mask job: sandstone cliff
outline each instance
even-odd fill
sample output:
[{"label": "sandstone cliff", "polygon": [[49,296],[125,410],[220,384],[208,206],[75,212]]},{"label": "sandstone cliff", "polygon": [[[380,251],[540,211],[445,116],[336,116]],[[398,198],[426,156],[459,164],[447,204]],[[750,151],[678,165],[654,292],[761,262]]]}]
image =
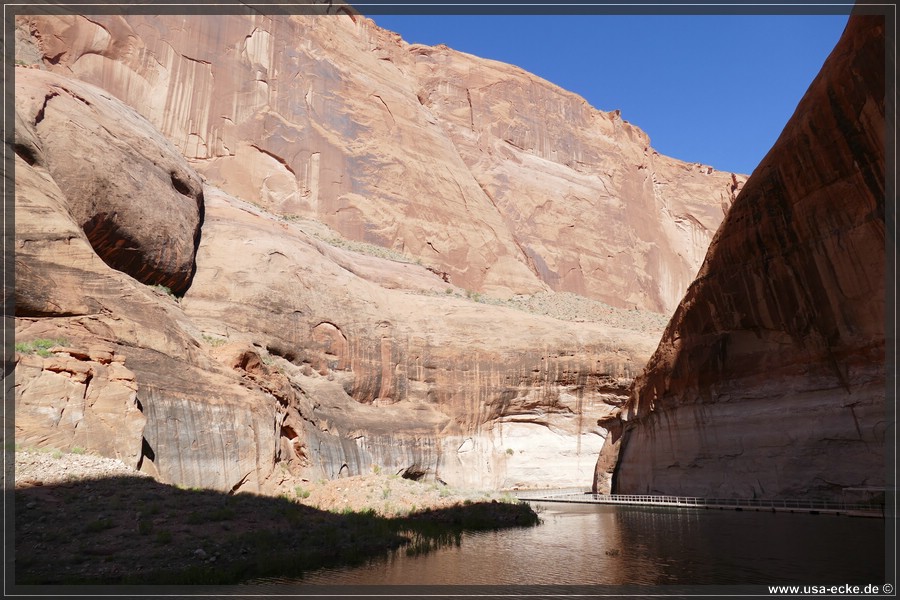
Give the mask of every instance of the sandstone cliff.
[{"label": "sandstone cliff", "polygon": [[337,14],[313,16],[232,15],[215,17],[153,16],[37,16],[19,21],[33,34],[46,68],[102,87],[142,114],[182,151],[210,184],[275,213],[318,219],[345,237],[390,248],[421,261],[461,288],[506,296],[547,290],[576,292],[621,308],[637,308],[670,314],[695,275],[710,240],[744,178],[658,155],[644,132],[611,113],[597,111],[579,97],[512,66],[437,47],[410,45],[358,14],[340,10]]},{"label": "sandstone cliff", "polygon": [[[635,382],[629,401],[621,416],[621,449],[613,481],[617,493],[658,493],[715,497],[796,497],[841,499],[861,488],[883,488],[885,480],[885,290],[885,41],[883,18],[855,16],[770,152],[747,182],[714,239],[697,278],[678,307],[645,371]],[[611,437],[598,465],[598,473],[608,471],[615,453]]]},{"label": "sandstone cliff", "polygon": [[[638,129],[525,72],[442,48],[411,46],[357,14],[344,13],[315,17],[189,17],[37,16],[22,19],[17,56],[32,57],[37,68],[16,68],[16,338],[16,437],[20,443],[83,448],[118,457],[167,482],[221,489],[273,491],[298,480],[359,474],[375,468],[433,477],[458,485],[490,487],[577,485],[588,482],[609,421],[659,337],[636,308],[659,311],[674,305],[699,264],[707,242],[744,179],[656,155]],[[501,297],[539,291],[593,293],[604,315],[626,307],[624,327],[604,317],[567,321],[514,310],[515,302],[483,302],[475,289]],[[42,357],[29,342],[60,340]]]},{"label": "sandstone cliff", "polygon": [[[22,344],[16,366],[16,429],[19,443],[83,448],[120,458],[165,481],[227,489],[273,490],[283,482],[358,474],[377,467],[396,472],[424,473],[458,485],[503,487],[584,482],[605,433],[595,423],[623,400],[624,390],[652,349],[651,335],[595,323],[562,321],[475,301],[424,267],[338,248],[305,233],[310,224],[285,220],[207,185],[145,120],[97,87],[39,70],[20,68],[17,74],[16,207],[17,340]],[[160,285],[161,256],[188,267],[190,288],[180,297]],[[61,340],[44,356],[29,351],[29,341]],[[178,239],[156,246],[161,232]],[[129,261],[114,261],[116,252],[128,252]],[[182,218],[192,226],[167,228]]]}]

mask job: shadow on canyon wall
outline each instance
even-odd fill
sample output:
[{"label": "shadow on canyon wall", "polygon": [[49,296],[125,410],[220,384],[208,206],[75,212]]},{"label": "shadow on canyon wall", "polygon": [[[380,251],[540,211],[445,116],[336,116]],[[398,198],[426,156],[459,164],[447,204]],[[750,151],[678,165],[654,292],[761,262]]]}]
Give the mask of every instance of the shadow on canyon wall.
[{"label": "shadow on canyon wall", "polygon": [[301,578],[304,572],[315,568],[362,564],[367,560],[387,556],[393,549],[415,554],[458,543],[464,531],[536,525],[539,519],[527,504],[482,502],[411,513],[406,517],[384,518],[372,512],[328,512],[304,505],[283,496],[277,498],[247,494],[230,495],[210,490],[187,489],[165,485],[147,477],[121,476],[15,490],[15,585],[122,584],[211,584],[231,584],[269,577]]}]

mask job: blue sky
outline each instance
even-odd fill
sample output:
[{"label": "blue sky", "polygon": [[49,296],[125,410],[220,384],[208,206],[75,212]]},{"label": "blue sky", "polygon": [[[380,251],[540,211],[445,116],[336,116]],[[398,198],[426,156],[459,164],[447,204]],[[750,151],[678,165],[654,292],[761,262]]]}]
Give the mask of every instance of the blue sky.
[{"label": "blue sky", "polygon": [[370,15],[378,25],[398,33],[409,43],[445,44],[457,50],[513,64],[584,97],[592,106],[607,111],[621,109],[623,118],[646,131],[658,152],[686,161],[711,165],[717,169],[749,174],[769,150],[839,38],[847,22],[847,15],[500,15]]}]

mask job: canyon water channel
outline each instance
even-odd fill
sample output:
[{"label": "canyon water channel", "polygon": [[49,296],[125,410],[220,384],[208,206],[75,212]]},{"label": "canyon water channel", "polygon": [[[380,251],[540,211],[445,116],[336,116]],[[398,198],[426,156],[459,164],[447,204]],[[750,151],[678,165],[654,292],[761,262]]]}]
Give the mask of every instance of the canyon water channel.
[{"label": "canyon water channel", "polygon": [[403,549],[358,567],[320,570],[308,574],[301,580],[259,582],[280,585],[421,586],[492,585],[737,585],[806,584],[810,585],[855,584],[885,584],[885,519],[825,515],[717,510],[658,508],[531,502],[543,521],[538,527],[463,534],[460,543],[421,555],[408,557]]}]

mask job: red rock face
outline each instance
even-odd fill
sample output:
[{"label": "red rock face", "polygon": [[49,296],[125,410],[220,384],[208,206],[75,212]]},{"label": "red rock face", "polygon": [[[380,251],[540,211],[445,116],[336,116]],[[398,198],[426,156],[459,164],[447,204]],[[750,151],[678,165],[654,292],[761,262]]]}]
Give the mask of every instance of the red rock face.
[{"label": "red rock face", "polygon": [[35,17],[22,20],[34,34],[46,68],[102,87],[142,114],[188,157],[209,183],[275,213],[318,219],[349,239],[377,244],[403,253],[444,274],[447,282],[467,289],[504,296],[550,290],[579,293],[621,308],[670,313],[695,275],[710,240],[745,177],[658,155],[644,132],[618,115],[593,109],[583,99],[518,68],[438,47],[410,45],[360,15],[333,14],[314,16],[103,16]]},{"label": "red rock face", "polygon": [[[315,224],[288,221],[210,186],[203,186],[204,220],[196,254],[193,227],[176,227],[197,211],[168,180],[182,158],[144,118],[93,86],[53,73],[17,67],[16,176],[16,339],[24,344],[15,357],[16,438],[20,443],[82,448],[120,458],[166,482],[233,490],[274,491],[291,481],[370,472],[374,466],[391,472],[422,471],[453,484],[484,488],[530,485],[571,485],[585,481],[604,434],[595,423],[621,401],[628,384],[653,349],[651,336],[638,328],[626,330],[598,322],[563,321],[477,301],[425,267],[345,250],[311,236]],[[180,248],[197,268],[187,293],[176,299],[110,263],[79,215],[114,205],[120,227],[152,240],[156,232],[177,238],[161,246],[176,257]],[[40,340],[61,340],[46,358],[27,346]],[[75,102],[44,101],[53,90],[79,95]],[[108,189],[89,204],[83,190]],[[184,180],[197,181],[198,174],[185,166]],[[148,252],[139,264],[154,265],[156,254]],[[91,108],[119,118],[107,122]],[[102,147],[102,161],[92,157]]]},{"label": "red rock face", "polygon": [[[98,256],[114,269],[127,273],[142,283],[163,285],[180,295],[188,288],[193,271],[195,251],[199,238],[203,207],[200,179],[172,144],[136,113],[96,87],[36,70],[20,69],[16,76],[17,139],[16,150],[29,163],[45,168],[65,192],[67,212],[84,233]],[[17,299],[17,315],[52,313],[39,298],[19,295]]]},{"label": "red rock face", "polygon": [[646,370],[635,382],[630,400],[621,417],[625,427],[613,486],[617,493],[657,493],[719,497],[815,497],[839,499],[852,489],[884,486],[885,384],[885,59],[884,24],[881,17],[854,17],[776,143],[744,187],[714,239],[700,273],[679,306]]},{"label": "red rock face", "polygon": [[[17,55],[40,69],[17,68],[16,201],[17,336],[21,339],[64,338],[77,354],[97,344],[112,347],[134,377],[126,387],[94,364],[91,382],[45,373],[45,365],[76,364],[61,355],[47,363],[19,353],[16,408],[26,414],[18,438],[89,443],[99,451],[121,453],[163,481],[233,490],[273,490],[293,477],[315,479],[382,469],[423,471],[455,484],[477,487],[568,486],[587,482],[610,417],[659,338],[651,317],[674,306],[698,268],[707,244],[743,179],[658,155],[639,128],[517,68],[439,48],[411,46],[358,15],[336,14],[318,17],[44,16],[23,19]],[[579,321],[587,299],[553,291],[584,293],[626,310],[616,323],[595,313]],[[564,321],[518,310],[509,295],[538,293],[527,302],[561,304]],[[132,420],[114,446],[93,443],[109,433],[101,425],[116,410]],[[56,410],[82,410],[81,421],[55,421]],[[93,394],[117,399],[99,407],[81,406]],[[162,283],[179,292],[177,300],[144,284]],[[39,394],[49,386],[63,396],[48,404]],[[48,90],[69,90],[85,101],[60,93],[47,100]],[[488,303],[475,290],[494,295]]]}]

